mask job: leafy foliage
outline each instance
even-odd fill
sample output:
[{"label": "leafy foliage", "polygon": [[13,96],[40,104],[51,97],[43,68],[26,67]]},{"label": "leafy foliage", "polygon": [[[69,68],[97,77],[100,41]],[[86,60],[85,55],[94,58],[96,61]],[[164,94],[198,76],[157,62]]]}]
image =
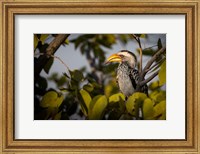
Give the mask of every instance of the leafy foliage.
[{"label": "leafy foliage", "polygon": [[[34,80],[34,119],[41,119],[62,120],[77,119],[100,120],[158,120],[166,120],[166,93],[165,89],[166,85],[166,61],[159,62],[157,68],[151,71],[153,72],[159,69],[158,79],[149,83],[149,94],[147,95],[143,93],[137,92],[127,98],[120,92],[116,83],[116,72],[117,64],[112,64],[105,66],[105,56],[108,51],[112,49],[115,44],[120,43],[124,45],[135,40],[130,35],[126,34],[86,34],[82,35],[79,35],[72,39],[67,39],[61,44],[66,47],[70,44],[74,44],[75,49],[85,56],[90,67],[91,71],[86,70],[85,68],[72,70],[70,69],[62,74],[53,73],[49,73],[55,59],[52,57],[48,59],[43,69],[48,76],[48,78],[40,76]],[[46,49],[53,38],[54,39],[58,34],[34,34],[34,52],[39,51],[39,53],[45,53]],[[156,43],[156,48],[148,48],[143,51],[143,55],[148,58],[152,56],[163,46],[160,38]],[[144,40],[150,37],[146,34],[136,34],[136,36]],[[48,86],[51,81],[56,85],[56,89],[49,89]],[[34,58],[35,66],[40,56]]]},{"label": "leafy foliage", "polygon": [[107,100],[106,96],[102,95],[98,95],[97,97],[96,95],[90,103],[88,114],[88,119],[91,120],[97,120],[102,119],[103,115],[104,112],[106,108],[108,103]]}]

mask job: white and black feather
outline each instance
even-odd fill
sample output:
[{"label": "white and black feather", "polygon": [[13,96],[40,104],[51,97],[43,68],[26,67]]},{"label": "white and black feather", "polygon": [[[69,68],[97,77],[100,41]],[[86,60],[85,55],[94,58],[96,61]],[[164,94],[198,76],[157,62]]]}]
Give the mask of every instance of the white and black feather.
[{"label": "white and black feather", "polygon": [[[128,67],[130,66],[126,63],[122,63],[118,66],[117,73],[117,82],[120,90],[124,95],[128,97],[134,93],[136,89],[137,85],[139,81],[139,74],[138,70],[137,70],[134,68]],[[141,92],[143,92],[147,94],[148,94],[148,89],[147,85],[143,85],[145,86],[141,87]]]}]

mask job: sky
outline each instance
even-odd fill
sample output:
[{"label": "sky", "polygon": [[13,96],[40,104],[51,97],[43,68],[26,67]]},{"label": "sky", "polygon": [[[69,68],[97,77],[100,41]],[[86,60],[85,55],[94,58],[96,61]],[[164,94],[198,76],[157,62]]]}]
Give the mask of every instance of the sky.
[{"label": "sky", "polygon": [[[60,48],[56,51],[55,55],[59,57],[71,70],[79,69],[83,67],[84,66],[86,66],[87,70],[90,71],[90,67],[85,56],[81,54],[79,49],[76,49],[75,51],[74,43],[68,43],[70,44],[65,46],[61,45]],[[138,47],[138,45],[136,41],[130,41],[124,46],[122,43],[118,42],[115,45],[114,44],[112,49],[105,48],[106,54],[106,58],[107,58],[112,54],[117,52],[121,50],[128,50],[134,53],[135,53],[139,60],[139,55],[136,50]],[[149,34],[147,39],[141,39],[141,41],[142,49],[143,49],[156,45],[159,38],[160,38],[163,46],[166,46],[166,35],[164,34]],[[54,62],[51,68],[50,69],[49,74],[47,74],[42,70],[41,74],[40,75],[46,78],[46,77],[50,77],[52,73],[56,73],[55,72],[59,74],[59,76],[63,75],[64,72],[66,72],[66,68],[59,60],[55,59],[54,58]],[[81,34],[71,34],[68,38],[68,40],[71,40],[77,37]],[[55,83],[49,81],[48,88],[56,88],[56,87]],[[146,56],[144,56],[143,59],[143,68],[150,57]],[[47,41],[51,41],[50,39],[48,40],[47,38]],[[153,79],[156,80],[156,79],[157,78]]]}]

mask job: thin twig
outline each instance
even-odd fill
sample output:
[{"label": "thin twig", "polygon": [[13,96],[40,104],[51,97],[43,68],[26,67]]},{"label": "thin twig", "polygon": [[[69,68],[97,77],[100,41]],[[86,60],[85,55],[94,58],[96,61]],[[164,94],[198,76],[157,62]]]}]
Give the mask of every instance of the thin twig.
[{"label": "thin twig", "polygon": [[134,34],[132,34],[133,37],[137,42],[139,46],[140,56],[140,64],[139,73],[143,72],[142,71],[142,56],[143,58],[142,53],[142,46],[141,45],[140,38],[138,37]]},{"label": "thin twig", "polygon": [[146,49],[150,49],[159,45],[153,45],[153,46],[146,48],[143,49],[143,51],[148,50]]},{"label": "thin twig", "polygon": [[[69,74],[70,74],[69,71],[70,73],[70,69],[69,68],[61,58],[57,56],[53,55],[47,55],[53,58],[57,59],[66,67]],[[41,55],[45,55],[45,53],[38,53],[34,54],[34,56]]]},{"label": "thin twig", "polygon": [[138,39],[139,39],[138,41],[140,53],[140,71],[139,71],[141,74],[142,70],[142,59],[143,55],[142,57],[143,52],[142,54],[142,49],[140,41],[139,37]]},{"label": "thin twig", "polygon": [[148,69],[147,68],[146,72],[151,73],[150,71],[157,67],[158,65],[163,63],[166,59],[165,57],[163,58],[162,58],[155,64]]},{"label": "thin twig", "polygon": [[50,57],[58,59],[67,69],[69,73],[70,70],[69,67],[65,64],[63,60],[61,60],[61,58],[57,56],[53,55],[50,55]]},{"label": "thin twig", "polygon": [[34,53],[34,58],[35,56],[46,55],[44,53]]}]

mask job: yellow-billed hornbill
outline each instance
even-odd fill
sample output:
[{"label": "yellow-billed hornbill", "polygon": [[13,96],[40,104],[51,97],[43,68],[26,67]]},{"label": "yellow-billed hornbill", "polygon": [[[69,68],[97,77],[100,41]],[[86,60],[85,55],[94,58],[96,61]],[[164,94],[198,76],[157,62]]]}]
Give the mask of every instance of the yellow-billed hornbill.
[{"label": "yellow-billed hornbill", "polygon": [[[112,55],[107,59],[106,63],[115,62],[116,62],[120,63],[117,69],[117,81],[120,91],[127,97],[128,97],[134,93],[136,89],[137,85],[139,81],[139,73],[137,69],[136,70],[137,59],[135,54],[127,50],[122,50],[117,53]],[[146,84],[140,88],[140,91],[145,93],[148,94],[148,88]]]}]

